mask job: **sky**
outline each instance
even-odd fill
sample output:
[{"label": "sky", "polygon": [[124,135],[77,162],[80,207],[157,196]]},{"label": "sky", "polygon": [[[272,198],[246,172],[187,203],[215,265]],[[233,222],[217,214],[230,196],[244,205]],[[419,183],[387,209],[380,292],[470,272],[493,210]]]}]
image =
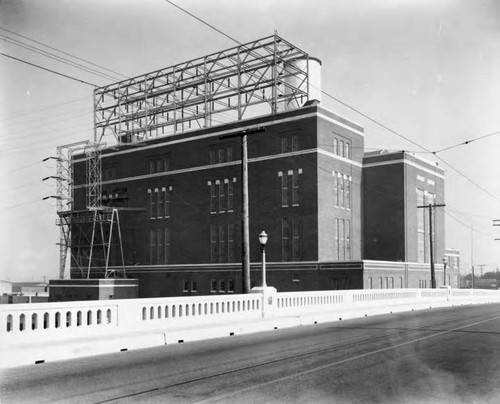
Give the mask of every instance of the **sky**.
[{"label": "sky", "polygon": [[[471,263],[484,266],[483,271],[495,271],[500,262],[500,228],[491,223],[500,216],[500,2],[492,0],[261,0],[172,0],[176,4],[242,43],[277,33],[281,36],[322,61],[322,89],[352,108],[324,96],[321,105],[364,125],[366,150],[406,150],[439,164],[446,172],[445,202],[445,207],[446,247],[460,249],[462,257],[462,273],[470,272]],[[55,224],[56,214],[55,199],[41,200],[47,196],[56,195],[55,181],[41,179],[56,174],[54,160],[41,161],[55,155],[57,146],[93,138],[93,86],[0,55],[0,258],[0,280],[21,281],[38,281],[57,277],[59,264],[59,230]],[[100,86],[235,46],[235,42],[164,0],[0,0],[0,52],[95,85]],[[108,79],[35,52],[47,51],[115,77]],[[356,110],[414,142],[408,141],[359,114]],[[429,153],[456,145],[461,145],[435,154]]]}]

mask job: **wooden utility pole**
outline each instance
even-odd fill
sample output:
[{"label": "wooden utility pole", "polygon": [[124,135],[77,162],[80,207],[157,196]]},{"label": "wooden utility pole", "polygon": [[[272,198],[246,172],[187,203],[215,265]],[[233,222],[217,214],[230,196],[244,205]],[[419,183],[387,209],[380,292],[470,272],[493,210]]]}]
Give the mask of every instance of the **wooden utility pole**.
[{"label": "wooden utility pole", "polygon": [[249,293],[251,288],[250,273],[250,256],[249,221],[249,202],[248,179],[248,156],[247,135],[250,134],[263,132],[267,129],[264,127],[258,127],[249,129],[237,133],[219,136],[220,140],[236,137],[241,137],[241,168],[242,200],[242,287],[243,293]]},{"label": "wooden utility pole", "polygon": [[430,204],[426,205],[416,206],[419,208],[429,209],[429,234],[430,256],[431,278],[431,288],[436,288],[435,274],[434,259],[434,248],[433,233],[432,222],[433,224],[432,217],[433,209],[436,207],[444,207],[446,204]]}]

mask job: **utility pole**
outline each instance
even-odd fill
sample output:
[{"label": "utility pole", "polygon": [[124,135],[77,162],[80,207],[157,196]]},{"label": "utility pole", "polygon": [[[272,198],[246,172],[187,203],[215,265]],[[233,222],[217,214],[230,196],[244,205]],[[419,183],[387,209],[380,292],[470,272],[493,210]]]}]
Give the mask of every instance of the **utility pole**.
[{"label": "utility pole", "polygon": [[240,137],[241,143],[241,153],[242,157],[241,161],[242,189],[242,287],[243,293],[249,293],[251,288],[250,275],[250,256],[249,221],[249,203],[248,180],[248,156],[247,135],[257,133],[263,132],[267,129],[264,127],[258,127],[240,131],[242,132],[219,136],[220,140],[236,137]]},{"label": "utility pole", "polygon": [[433,209],[436,207],[444,207],[446,204],[430,204],[426,205],[417,206],[417,208],[429,209],[429,233],[430,255],[431,278],[431,288],[436,288],[435,274],[434,259],[434,254],[433,249],[434,251],[433,233],[432,222],[433,224],[432,217]]}]

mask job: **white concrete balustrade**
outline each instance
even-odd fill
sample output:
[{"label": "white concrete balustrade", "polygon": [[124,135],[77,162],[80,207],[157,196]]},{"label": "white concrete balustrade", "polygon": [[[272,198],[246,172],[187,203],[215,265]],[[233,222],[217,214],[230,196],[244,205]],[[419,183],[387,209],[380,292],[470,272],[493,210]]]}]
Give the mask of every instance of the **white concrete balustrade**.
[{"label": "white concrete balustrade", "polygon": [[[168,343],[270,329],[286,326],[293,326],[352,317],[456,304],[468,304],[486,302],[500,302],[500,291],[487,290],[427,289],[388,289],[384,290],[362,290],[266,293],[254,293],[242,295],[219,295],[169,298],[139,299],[25,304],[0,305],[0,340],[2,357],[16,355],[21,359],[14,361],[2,361],[10,366],[27,363],[35,363],[42,355],[43,350],[57,349],[62,352],[52,358],[74,357],[163,344]],[[91,348],[105,342],[109,343],[99,351]],[[68,354],[61,348],[66,345],[73,345]],[[21,351],[35,352],[18,356]],[[136,344],[130,342],[133,336]]]}]

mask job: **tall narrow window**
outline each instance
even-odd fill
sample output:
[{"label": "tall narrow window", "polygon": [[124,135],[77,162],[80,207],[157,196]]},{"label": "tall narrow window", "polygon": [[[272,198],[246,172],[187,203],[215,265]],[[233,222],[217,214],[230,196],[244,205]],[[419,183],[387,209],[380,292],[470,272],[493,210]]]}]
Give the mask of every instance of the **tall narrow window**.
[{"label": "tall narrow window", "polygon": [[338,206],[343,208],[344,206],[344,188],[345,178],[342,174],[339,178],[339,202]]},{"label": "tall narrow window", "polygon": [[234,224],[232,223],[228,223],[227,240],[228,258],[228,262],[234,262]]},{"label": "tall narrow window", "polygon": [[171,214],[171,202],[170,193],[172,189],[173,188],[169,187],[164,189],[164,213],[163,213],[165,218],[169,218]]},{"label": "tall narrow window", "polygon": [[170,230],[168,227],[164,228],[164,263],[168,265],[171,261],[171,256],[170,258],[171,252],[171,237]]},{"label": "tall narrow window", "polygon": [[288,175],[285,173],[281,173],[280,171],[281,177],[281,181],[282,201],[282,207],[288,207]]},{"label": "tall narrow window", "polygon": [[156,264],[156,248],[157,244],[156,237],[156,229],[151,229],[150,232],[150,263],[152,264]]},{"label": "tall narrow window", "polygon": [[350,227],[350,220],[345,220],[345,247],[346,245],[345,252],[345,256],[346,260],[350,260],[351,258],[351,246]]},{"label": "tall narrow window", "polygon": [[344,157],[348,158],[349,160],[351,156],[350,155],[351,151],[350,148],[350,144],[347,140],[345,143],[345,153]]},{"label": "tall narrow window", "polygon": [[211,223],[210,228],[210,258],[212,263],[216,263],[218,260],[217,238],[218,237],[217,230],[217,225]]},{"label": "tall narrow window", "polygon": [[157,194],[157,218],[162,218],[164,214],[164,204],[165,192],[165,188],[162,188]]},{"label": "tall narrow window", "polygon": [[230,145],[227,149],[227,161],[229,162],[233,161],[233,147],[231,146]]},{"label": "tall narrow window", "polygon": [[288,151],[288,140],[287,136],[282,136],[281,139],[281,153],[287,153]]},{"label": "tall narrow window", "polygon": [[300,257],[300,225],[299,218],[293,218],[292,223],[293,229],[292,234],[293,238],[292,243],[292,247],[293,261],[299,261]]},{"label": "tall narrow window", "polygon": [[221,213],[225,212],[226,208],[226,199],[225,190],[227,185],[226,185],[228,180],[227,179],[223,181],[225,182],[219,185],[219,212]]},{"label": "tall narrow window", "polygon": [[339,139],[335,138],[333,140],[333,150],[334,154],[338,155],[339,154],[338,151],[338,140]]},{"label": "tall narrow window", "polygon": [[282,218],[282,261],[289,261],[290,251],[290,229],[289,222],[288,218]]},{"label": "tall narrow window", "polygon": [[351,207],[351,177],[347,177],[346,179],[345,186],[345,207],[346,209],[350,209]]},{"label": "tall narrow window", "polygon": [[158,190],[156,188],[153,192],[153,190],[148,190],[150,202],[150,218],[155,220],[157,212],[156,205],[157,194],[156,194]]},{"label": "tall narrow window", "polygon": [[291,137],[292,143],[292,151],[298,151],[299,149],[299,140],[298,135],[292,135],[292,139]]},{"label": "tall narrow window", "polygon": [[226,248],[225,250],[226,242],[225,244],[226,236],[226,228],[225,224],[219,224],[219,238],[218,243],[219,241],[218,262],[221,263],[226,262]]},{"label": "tall narrow window", "polygon": [[339,243],[340,249],[339,260],[343,261],[345,258],[345,233],[344,220],[340,218],[339,223]]},{"label": "tall narrow window", "polygon": [[158,228],[157,231],[157,255],[156,253],[157,259],[157,264],[163,264],[165,263],[164,246],[165,241],[164,236],[164,228]]},{"label": "tall narrow window", "polygon": [[295,169],[292,173],[292,205],[294,206],[298,206],[299,204],[299,171]]},{"label": "tall narrow window", "polygon": [[337,217],[335,220],[335,255],[337,260],[340,260],[340,227],[339,223],[340,221]]},{"label": "tall narrow window", "polygon": [[225,152],[226,152],[224,148],[219,148],[218,151],[218,163],[224,163],[225,161]]},{"label": "tall narrow window", "polygon": [[210,195],[210,213],[216,213],[217,211],[217,199],[216,186],[214,183],[210,182],[209,181]]},{"label": "tall narrow window", "polygon": [[344,157],[344,142],[343,140],[339,140],[339,145],[338,149],[339,153],[338,154],[339,156]]},{"label": "tall narrow window", "polygon": [[338,206],[338,180],[337,173],[333,172],[334,190],[334,203],[337,208]]},{"label": "tall narrow window", "polygon": [[227,184],[227,208],[228,212],[233,212],[234,208],[234,204],[233,185],[233,181],[230,179]]}]

